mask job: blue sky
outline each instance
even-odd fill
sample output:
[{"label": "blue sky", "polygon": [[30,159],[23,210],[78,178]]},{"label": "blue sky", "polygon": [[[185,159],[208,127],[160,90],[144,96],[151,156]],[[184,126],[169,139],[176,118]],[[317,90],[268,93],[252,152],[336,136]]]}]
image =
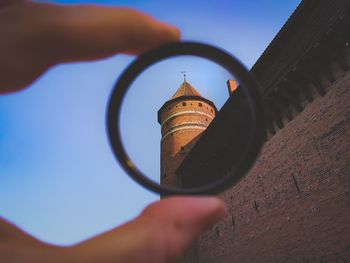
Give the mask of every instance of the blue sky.
[{"label": "blue sky", "polygon": [[[114,227],[134,217],[148,204],[159,198],[130,180],[116,162],[108,145],[105,128],[105,116],[106,104],[113,85],[121,71],[132,61],[133,57],[121,55],[99,61],[87,63],[74,63],[56,66],[49,71],[24,92],[0,97],[0,215],[10,220],[41,240],[57,244],[72,244]],[[147,1],[143,0],[127,1],[74,1],[62,0],[53,2],[72,4],[77,3],[96,3],[116,6],[121,5],[135,8],[179,27],[184,40],[194,40],[216,45],[234,54],[250,69],[298,4],[299,0],[282,1],[278,0],[202,1],[187,0],[169,1]],[[170,98],[182,81],[181,70],[187,70],[189,82],[205,97],[215,102],[219,108],[227,98],[225,83],[228,75],[216,66],[201,60],[202,59],[178,58],[163,62],[151,68],[135,82],[126,100],[122,116],[123,137],[132,157],[142,170],[152,175],[156,179],[159,175],[159,152],[160,128],[156,117],[157,111],[164,102]]]}]

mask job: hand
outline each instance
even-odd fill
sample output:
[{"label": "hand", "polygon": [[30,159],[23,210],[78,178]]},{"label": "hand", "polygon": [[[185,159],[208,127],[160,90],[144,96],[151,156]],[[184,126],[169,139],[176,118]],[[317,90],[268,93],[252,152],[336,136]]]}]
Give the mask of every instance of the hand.
[{"label": "hand", "polygon": [[[15,92],[27,86],[53,65],[66,62],[94,60],[120,53],[137,54],[164,43],[179,40],[179,31],[175,28],[157,21],[145,15],[130,9],[89,6],[74,6],[66,7],[61,5],[41,4],[23,0],[2,0],[0,6],[0,93]],[[0,259],[6,262],[101,262],[154,263],[171,262],[180,256],[184,250],[196,237],[226,214],[226,209],[223,202],[213,197],[172,197],[153,204],[144,210],[141,215],[127,224],[72,247],[59,247],[43,243],[24,233],[16,227],[0,219]]]},{"label": "hand", "polygon": [[16,0],[8,1],[0,0],[0,93],[13,92],[23,88],[30,84],[50,67],[56,64],[65,62],[94,60],[110,56],[119,53],[138,54],[163,43],[177,41],[179,37],[179,29],[160,22],[146,15],[131,9],[81,5],[77,6],[68,6],[48,4],[41,4],[23,0]]},{"label": "hand", "polygon": [[68,262],[81,263],[157,263],[174,262],[192,242],[205,230],[216,222],[226,214],[226,207],[222,201],[213,197],[172,197],[155,203],[146,208],[139,217],[122,226],[105,233],[72,247],[57,247],[43,243],[25,234],[13,226],[0,220],[0,258],[6,262],[37,262],[64,263]]}]

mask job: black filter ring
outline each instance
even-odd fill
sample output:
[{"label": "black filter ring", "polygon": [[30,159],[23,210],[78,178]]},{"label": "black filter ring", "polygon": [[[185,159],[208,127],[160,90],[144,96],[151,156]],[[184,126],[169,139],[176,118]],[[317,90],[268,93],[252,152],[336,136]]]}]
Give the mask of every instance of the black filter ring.
[{"label": "black filter ring", "polygon": [[[139,56],[121,75],[115,85],[109,100],[107,116],[107,127],[110,144],[115,155],[120,164],[130,177],[146,188],[163,196],[168,195],[200,195],[215,194],[231,186],[238,178],[242,178],[249,170],[252,166],[257,158],[263,144],[265,133],[264,108],[258,85],[247,69],[232,55],[218,48],[205,44],[193,42],[178,42],[164,45]],[[120,125],[120,116],[122,103],[129,88],[133,82],[146,68],[159,61],[179,55],[188,55],[195,56],[207,59],[221,66],[234,76],[240,84],[240,88],[243,89],[251,110],[251,124],[250,139],[246,149],[242,154],[242,160],[232,173],[209,185],[192,188],[179,189],[160,185],[145,176],[136,166],[129,157],[122,143]]]}]

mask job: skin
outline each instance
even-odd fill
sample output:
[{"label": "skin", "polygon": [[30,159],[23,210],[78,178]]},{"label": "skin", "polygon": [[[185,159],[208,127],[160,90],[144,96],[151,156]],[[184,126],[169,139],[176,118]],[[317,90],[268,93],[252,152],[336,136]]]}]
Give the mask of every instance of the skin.
[{"label": "skin", "polygon": [[[177,41],[179,37],[179,30],[134,10],[123,8],[112,8],[82,5],[78,6],[69,6],[33,3],[29,1],[0,0],[0,94],[17,92],[29,85],[53,65],[77,61],[92,61],[120,53],[132,54],[136,55],[167,42]],[[225,203],[216,197],[171,197],[150,205],[136,218],[128,223],[73,246],[65,247],[56,246],[39,241],[4,219],[0,218],[0,262],[76,262],[98,262],[159,263],[176,261],[187,247],[204,231],[226,215]]]}]

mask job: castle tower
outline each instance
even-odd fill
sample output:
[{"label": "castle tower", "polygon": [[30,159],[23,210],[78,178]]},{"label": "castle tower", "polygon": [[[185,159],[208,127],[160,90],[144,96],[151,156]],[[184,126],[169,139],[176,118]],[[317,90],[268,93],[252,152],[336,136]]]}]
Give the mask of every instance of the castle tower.
[{"label": "castle tower", "polygon": [[165,103],[158,111],[158,122],[160,123],[162,136],[161,143],[161,184],[168,186],[181,186],[181,180],[176,176],[175,172],[178,167],[199,138],[202,132],[206,129],[217,113],[217,110],[213,102],[204,98],[184,79],[184,81],[170,100]]}]

